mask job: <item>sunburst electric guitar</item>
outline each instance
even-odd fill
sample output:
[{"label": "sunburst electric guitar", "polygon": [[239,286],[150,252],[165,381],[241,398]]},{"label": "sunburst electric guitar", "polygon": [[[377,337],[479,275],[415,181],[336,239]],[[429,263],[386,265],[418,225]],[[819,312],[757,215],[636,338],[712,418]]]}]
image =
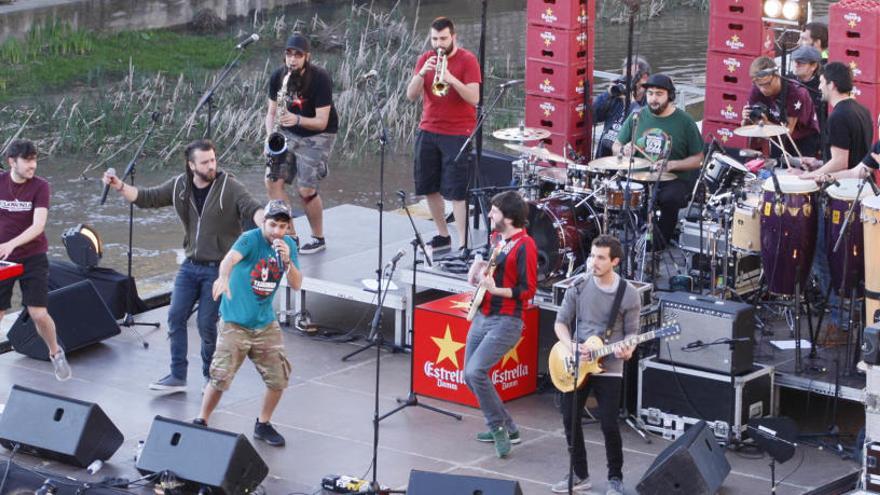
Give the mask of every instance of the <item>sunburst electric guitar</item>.
[{"label": "sunburst electric guitar", "polygon": [[[472,321],[476,315],[485,296],[486,288],[479,284],[472,294],[471,303],[466,317],[467,321]],[[489,259],[487,266],[484,271],[484,277],[490,277],[494,276],[494,272],[497,264],[497,258],[504,245],[504,242],[498,242]]]},{"label": "sunburst electric guitar", "polygon": [[552,348],[549,355],[549,369],[552,382],[557,389],[563,392],[571,392],[585,383],[589,375],[602,373],[600,361],[603,357],[613,354],[617,348],[632,346],[655,339],[676,337],[681,331],[680,325],[674,321],[659,329],[632,336],[605,346],[599,336],[591,336],[581,346],[582,354],[578,369],[576,384],[574,378],[575,365],[570,343],[559,341]]}]

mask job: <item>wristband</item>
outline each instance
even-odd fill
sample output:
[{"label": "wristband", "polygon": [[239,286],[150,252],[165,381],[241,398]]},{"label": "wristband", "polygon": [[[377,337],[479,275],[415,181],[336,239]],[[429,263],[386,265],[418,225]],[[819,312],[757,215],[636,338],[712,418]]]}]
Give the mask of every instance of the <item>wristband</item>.
[{"label": "wristband", "polygon": [[299,126],[301,122],[301,115],[297,114],[297,121],[295,125],[295,126]]}]

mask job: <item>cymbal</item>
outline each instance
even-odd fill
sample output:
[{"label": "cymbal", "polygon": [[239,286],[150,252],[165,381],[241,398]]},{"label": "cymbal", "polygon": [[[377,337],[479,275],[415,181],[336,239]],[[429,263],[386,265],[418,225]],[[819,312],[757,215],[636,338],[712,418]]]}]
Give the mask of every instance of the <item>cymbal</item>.
[{"label": "cymbal", "polygon": [[514,127],[512,128],[508,128],[498,129],[492,132],[493,137],[507,141],[534,141],[544,139],[550,136],[550,132],[546,130],[538,128],[522,127]]},{"label": "cymbal", "polygon": [[[635,172],[630,175],[631,180],[638,182],[653,182],[657,181],[658,177],[658,172],[654,171],[647,172],[646,170],[641,172]],[[669,172],[664,172],[659,175],[659,180],[662,182],[675,180],[678,177],[674,174]]]},{"label": "cymbal", "polygon": [[[593,160],[589,162],[588,167],[594,170],[614,171],[621,170],[629,170],[630,157],[625,157],[621,158],[614,155]],[[643,158],[635,157],[633,160],[633,170],[641,170],[650,168],[651,162]]]},{"label": "cymbal", "polygon": [[717,152],[712,155],[712,159],[717,160],[728,165],[730,167],[745,173],[748,173],[749,171],[745,166],[736,160],[722,153]]},{"label": "cymbal", "polygon": [[786,134],[788,131],[786,127],[780,125],[770,124],[764,124],[762,125],[747,125],[734,129],[734,134],[745,137],[758,138],[765,138],[774,137]]},{"label": "cymbal", "polygon": [[517,152],[524,155],[528,155],[534,157],[539,160],[551,161],[568,164],[573,162],[542,147],[532,147],[511,143],[505,143],[504,146]]}]

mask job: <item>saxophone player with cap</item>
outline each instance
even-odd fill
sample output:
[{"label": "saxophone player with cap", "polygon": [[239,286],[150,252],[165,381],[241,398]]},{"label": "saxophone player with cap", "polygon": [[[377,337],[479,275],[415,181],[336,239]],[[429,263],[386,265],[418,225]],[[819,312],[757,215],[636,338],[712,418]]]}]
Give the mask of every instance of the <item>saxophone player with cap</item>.
[{"label": "saxophone player with cap", "polygon": [[444,16],[432,20],[430,31],[431,50],[421,55],[415,65],[412,77],[407,87],[407,98],[412,102],[421,98],[423,110],[415,144],[414,175],[416,195],[425,195],[438,232],[429,243],[434,252],[452,249],[451,239],[446,221],[443,200],[451,200],[459,244],[464,247],[469,154],[463,154],[457,162],[453,161],[467,138],[473,131],[477,121],[476,106],[479,101],[479,86],[482,81],[478,58],[471,52],[458,46],[453,22]]},{"label": "saxophone player with cap", "polygon": [[267,167],[266,181],[267,193],[270,199],[280,199],[290,204],[284,184],[291,185],[295,179],[298,193],[311,229],[312,241],[301,244],[291,220],[289,232],[297,244],[301,254],[312,254],[326,249],[323,228],[323,205],[318,190],[319,181],[328,175],[328,163],[338,128],[338,119],[332,96],[332,78],[325,69],[311,63],[310,44],[309,39],[301,33],[296,32],[287,39],[284,56],[285,64],[275,70],[270,77],[268,87],[268,101],[265,125],[267,136],[267,152],[276,147],[274,141],[283,141],[279,148],[283,155],[280,168]]}]

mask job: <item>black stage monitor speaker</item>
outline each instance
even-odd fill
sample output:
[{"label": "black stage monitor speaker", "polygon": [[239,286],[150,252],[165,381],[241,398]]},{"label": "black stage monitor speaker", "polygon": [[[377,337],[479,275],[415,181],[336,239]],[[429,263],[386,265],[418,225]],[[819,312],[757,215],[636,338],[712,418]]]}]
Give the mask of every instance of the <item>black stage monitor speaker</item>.
[{"label": "black stage monitor speaker", "polygon": [[93,403],[72,399],[15,385],[14,384],[0,420],[0,443],[9,450],[19,443],[21,451],[45,458],[87,468],[94,460],[108,460],[123,443],[124,437],[99,406]]},{"label": "black stage monitor speaker", "polygon": [[214,494],[233,495],[248,493],[256,488],[268,474],[268,467],[252,445],[243,435],[200,426],[189,423],[156,416],[153,422],[136,468],[144,475],[167,470],[180,480],[185,482],[197,491],[199,486],[209,486]]},{"label": "black stage monitor speaker", "polygon": [[747,304],[681,292],[661,294],[660,311],[661,321],[675,320],[681,327],[680,339],[674,343],[661,343],[658,355],[658,360],[714,372],[738,375],[752,370],[753,360],[754,307]]},{"label": "black stage monitor speaker", "polygon": [[[113,316],[90,280],[84,280],[74,284],[54,290],[49,293],[48,311],[55,323],[58,341],[67,354],[75,351],[121,333]],[[32,358],[49,361],[48,348],[37,333],[33,321],[24,309],[9,331],[8,339],[16,351]]]},{"label": "black stage monitor speaker", "polygon": [[517,481],[471,476],[447,474],[416,470],[411,470],[408,486],[406,491],[407,495],[522,495],[522,489]]},{"label": "black stage monitor speaker", "polygon": [[[502,186],[507,186],[511,185],[513,174],[512,162],[518,159],[516,156],[506,154],[483,148],[480,163],[480,176],[479,187]],[[476,150],[470,150],[471,160],[475,160],[476,154]],[[477,184],[472,184],[473,187],[477,187]]]},{"label": "black stage monitor speaker", "polygon": [[713,434],[703,420],[688,429],[685,433],[658,455],[637,485],[638,495],[711,495],[716,493],[731,469],[722,449],[715,439]]}]

